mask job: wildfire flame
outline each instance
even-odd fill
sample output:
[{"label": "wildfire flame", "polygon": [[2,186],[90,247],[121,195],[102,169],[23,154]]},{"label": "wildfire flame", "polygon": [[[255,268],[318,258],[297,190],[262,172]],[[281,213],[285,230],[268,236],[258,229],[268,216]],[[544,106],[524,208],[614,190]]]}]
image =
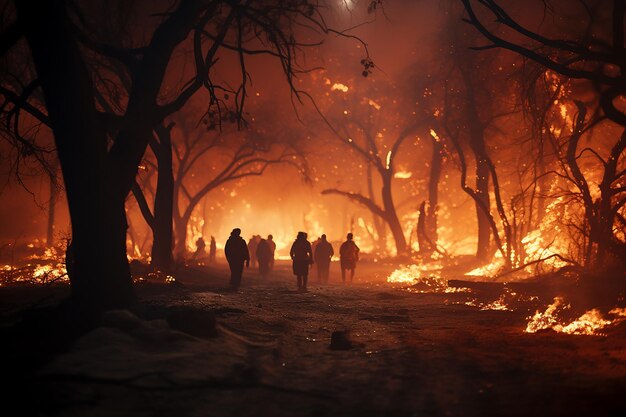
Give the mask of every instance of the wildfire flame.
[{"label": "wildfire flame", "polygon": [[529,321],[525,330],[528,333],[535,333],[541,330],[551,329],[559,333],[582,335],[604,335],[599,331],[611,325],[618,323],[626,319],[626,309],[622,308],[613,308],[608,314],[615,317],[612,319],[607,318],[597,309],[592,309],[587,311],[576,319],[570,322],[563,320],[559,317],[560,313],[572,307],[561,297],[555,297],[552,304],[549,305],[544,312],[536,311],[533,316],[528,317]]},{"label": "wildfire flame", "polygon": [[[519,271],[519,274],[536,275],[538,271],[545,272],[552,272],[569,264],[563,259],[568,256],[571,249],[571,243],[568,239],[568,235],[563,231],[562,220],[572,215],[567,213],[569,206],[565,197],[557,197],[546,208],[544,217],[538,227],[530,231],[519,241],[517,250],[511,250],[511,263],[513,268],[520,268],[527,265],[523,270]],[[493,277],[502,272],[505,263],[501,252],[497,251],[490,263],[475,269],[464,274],[470,276],[478,276]],[[508,244],[504,243],[505,252]]]}]

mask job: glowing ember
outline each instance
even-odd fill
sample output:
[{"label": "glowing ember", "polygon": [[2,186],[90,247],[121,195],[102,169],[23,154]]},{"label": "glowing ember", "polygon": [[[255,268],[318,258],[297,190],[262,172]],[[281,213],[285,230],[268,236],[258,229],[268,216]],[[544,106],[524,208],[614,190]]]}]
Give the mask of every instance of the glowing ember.
[{"label": "glowing ember", "polygon": [[430,134],[436,142],[440,142],[441,140],[440,138],[434,129],[431,128],[430,130]]},{"label": "glowing ember", "polygon": [[337,91],[337,90],[345,93],[346,92],[349,90],[349,87],[341,83],[334,83],[331,88],[332,91]]},{"label": "glowing ember", "polygon": [[[461,304],[473,307],[476,307],[483,311],[489,310],[494,311],[511,311],[515,310],[510,305],[514,302],[522,301],[526,300],[527,301],[533,297],[528,298],[511,291],[506,287],[504,291],[496,300],[489,302],[480,301],[476,298],[471,298],[464,301],[455,301],[451,302],[446,299],[446,304]],[[472,292],[468,289],[464,288],[468,292]]]},{"label": "glowing ember", "polygon": [[412,177],[412,172],[402,171],[394,173],[394,178],[401,179],[408,179]]},{"label": "glowing ember", "polygon": [[373,100],[372,99],[368,99],[368,104],[374,108],[374,109],[379,110],[381,109],[381,106]]},{"label": "glowing ember", "polygon": [[511,309],[506,303],[505,298],[506,296],[503,292],[498,299],[490,303],[480,306],[480,310],[487,310],[506,311],[510,311]]},{"label": "glowing ember", "polygon": [[471,292],[471,289],[462,287],[450,287],[448,286],[445,290],[444,292],[447,293],[467,293]]}]

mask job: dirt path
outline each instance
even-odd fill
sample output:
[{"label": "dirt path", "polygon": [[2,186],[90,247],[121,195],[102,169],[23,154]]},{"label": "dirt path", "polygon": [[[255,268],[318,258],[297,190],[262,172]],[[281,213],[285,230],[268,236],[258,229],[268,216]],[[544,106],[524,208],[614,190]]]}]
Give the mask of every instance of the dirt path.
[{"label": "dirt path", "polygon": [[[382,282],[382,268],[359,271],[362,279],[351,287],[310,285],[309,293],[298,293],[287,267],[283,265],[267,282],[249,273],[239,294],[222,291],[226,278],[224,270],[213,271],[210,277],[199,274],[180,279],[183,285],[166,291],[161,287],[146,286],[138,290],[147,309],[183,309],[215,312],[219,337],[199,339],[171,329],[162,320],[144,321],[121,311],[110,316],[103,327],[81,338],[72,349],[29,380],[36,408],[43,415],[75,416],[149,415],[203,416],[319,416],[323,415],[412,416],[467,416],[490,415],[531,416],[626,416],[626,332],[623,327],[614,329],[608,337],[571,336],[552,333],[524,334],[526,311],[484,311],[454,302],[461,300],[457,294],[414,294]],[[354,346],[346,351],[329,349],[333,331],[347,331]]]}]

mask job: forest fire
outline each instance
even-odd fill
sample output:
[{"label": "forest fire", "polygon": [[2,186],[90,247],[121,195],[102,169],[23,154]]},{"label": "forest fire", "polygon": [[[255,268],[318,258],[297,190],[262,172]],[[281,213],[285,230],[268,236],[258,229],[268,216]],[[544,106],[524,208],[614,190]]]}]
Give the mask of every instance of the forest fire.
[{"label": "forest fire", "polygon": [[0,355],[7,362],[8,409],[22,415],[152,415],[367,416],[372,415],[477,416],[626,415],[626,147],[626,0],[252,0],[0,0]]}]

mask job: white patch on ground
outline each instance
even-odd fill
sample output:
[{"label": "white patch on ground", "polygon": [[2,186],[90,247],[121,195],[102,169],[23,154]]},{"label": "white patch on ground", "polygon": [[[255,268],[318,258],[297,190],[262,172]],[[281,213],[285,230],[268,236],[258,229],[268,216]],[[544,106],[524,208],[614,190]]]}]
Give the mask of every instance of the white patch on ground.
[{"label": "white patch on ground", "polygon": [[147,321],[140,319],[128,311],[119,310],[107,313],[103,320],[103,325],[80,338],[68,353],[58,357],[43,370],[44,374],[70,376],[80,378],[126,383],[133,386],[149,388],[193,385],[206,383],[237,380],[241,373],[246,355],[246,347],[235,340],[223,337],[212,339],[199,339],[178,331],[172,330],[164,320]]}]

